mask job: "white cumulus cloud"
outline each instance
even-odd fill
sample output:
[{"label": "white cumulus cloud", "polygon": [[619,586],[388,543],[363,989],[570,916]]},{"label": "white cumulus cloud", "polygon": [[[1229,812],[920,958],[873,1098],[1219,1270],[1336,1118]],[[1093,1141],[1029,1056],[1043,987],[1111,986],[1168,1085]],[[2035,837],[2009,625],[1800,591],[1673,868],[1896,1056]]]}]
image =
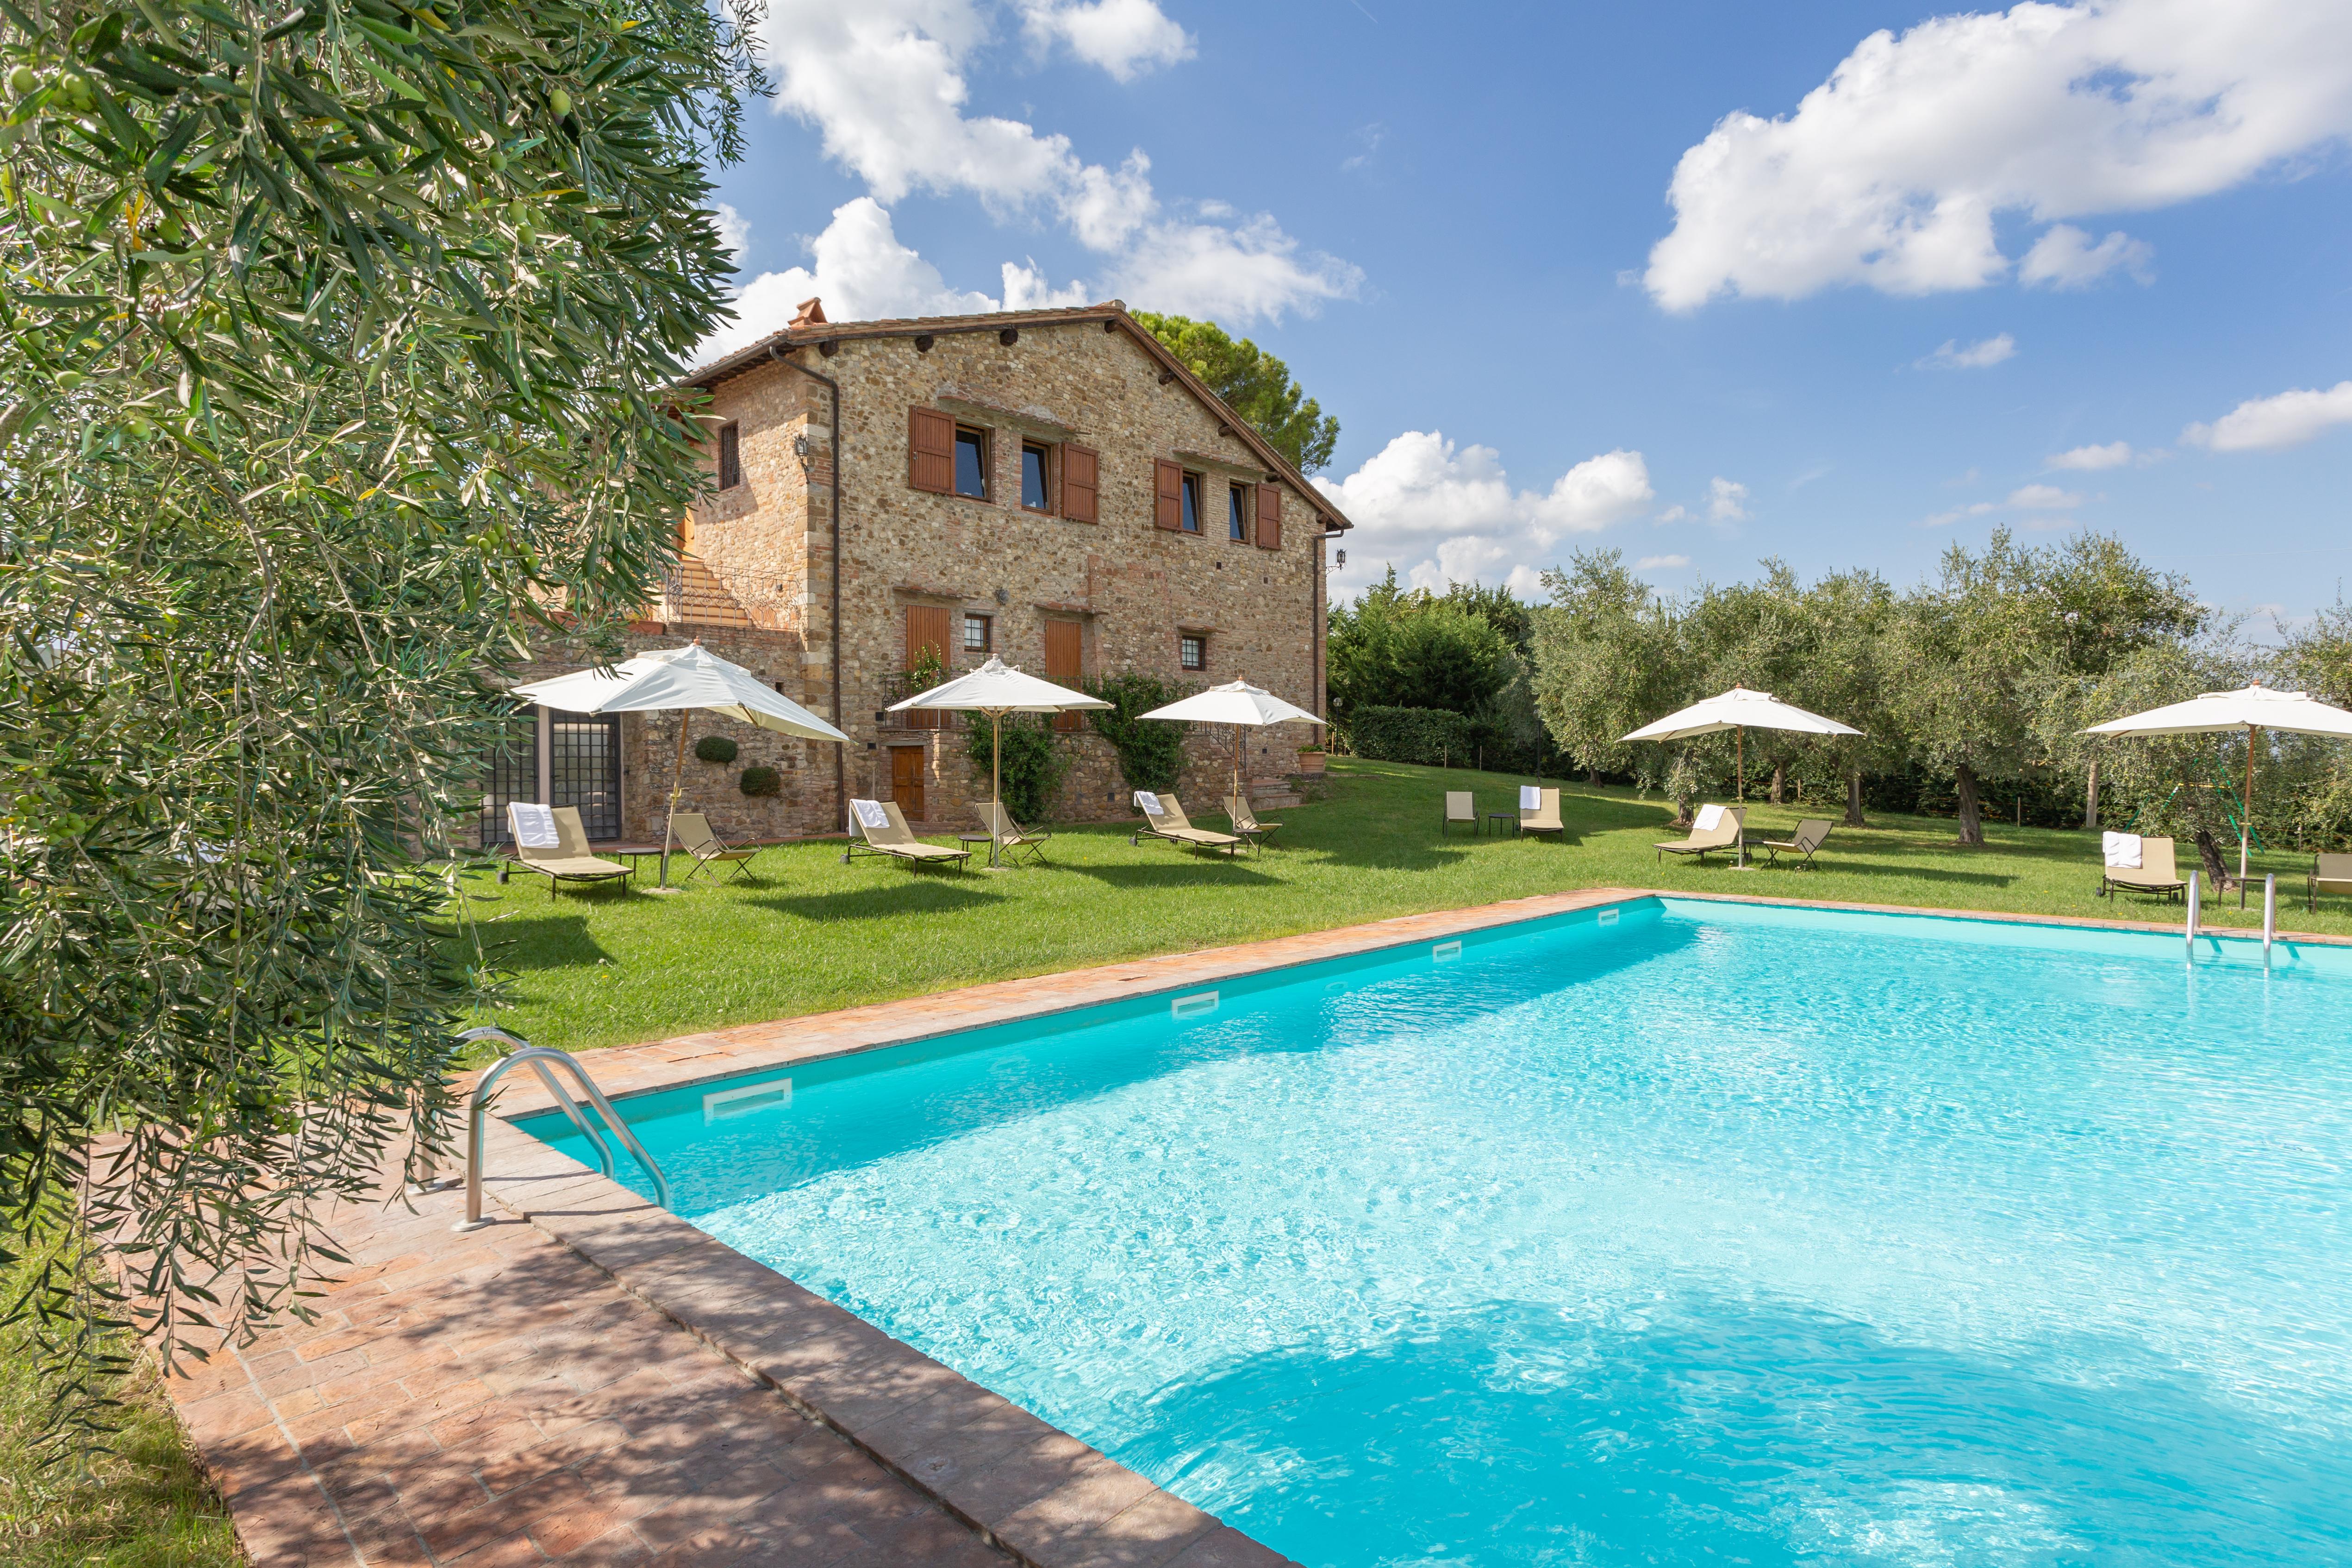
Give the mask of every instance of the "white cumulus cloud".
[{"label": "white cumulus cloud", "polygon": [[1931,353],[1915,362],[1915,369],[1963,369],[1988,368],[2015,357],[2016,344],[2011,334],[2005,332],[1962,347],[1956,339],[1947,341]]},{"label": "white cumulus cloud", "polygon": [[1711,479],[1707,510],[1707,520],[1719,524],[1745,521],[1748,515],[1747,506],[1750,491],[1745,484],[1717,477]]},{"label": "white cumulus cloud", "polygon": [[1061,4],[1047,0],[1025,0],[1022,7],[1024,30],[1041,49],[1059,42],[1081,59],[1099,68],[1122,83],[1152,68],[1174,65],[1194,56],[1194,40],[1151,0],[1094,0],[1090,3]]},{"label": "white cumulus cloud", "polygon": [[2352,379],[2327,389],[2295,389],[2267,397],[2244,401],[2217,421],[2189,425],[2181,435],[2184,442],[2221,452],[2282,449],[2306,442],[2332,427],[2352,422]]},{"label": "white cumulus cloud", "polygon": [[1531,593],[1562,537],[1601,531],[1643,512],[1655,497],[1642,453],[1619,448],[1576,463],[1547,489],[1515,489],[1494,448],[1476,445],[1458,446],[1437,431],[1402,433],[1344,480],[1318,477],[1314,481],[1357,524],[1347,542],[1351,562],[1338,585],[1343,589],[1376,580],[1391,562],[1416,585],[1440,590],[1449,582],[1502,581],[1522,594]]},{"label": "white cumulus cloud", "polygon": [[[826,229],[806,243],[814,265],[762,273],[739,289],[732,302],[738,319],[714,331],[697,350],[695,362],[702,364],[785,328],[801,300],[822,296],[829,318],[846,321],[915,315],[965,314],[998,310],[1000,301],[985,294],[949,288],[939,269],[897,238],[890,214],[871,197],[860,196],[836,208]],[[1050,293],[1044,281],[1031,270],[1007,264],[1003,271],[1008,294],[1034,289]]]},{"label": "white cumulus cloud", "polygon": [[1635,562],[1635,570],[1679,569],[1690,565],[1690,558],[1684,554],[1644,555]]},{"label": "white cumulus cloud", "polygon": [[[2352,132],[2352,6],[2301,0],[2087,0],[2078,5],[2024,3],[2004,11],[1937,16],[1902,32],[1872,33],[1790,114],[1770,119],[1735,110],[1680,158],[1669,188],[1675,224],[1653,249],[1643,282],[1660,306],[1684,311],[1727,294],[1791,300],[1844,283],[1906,296],[1987,286],[2011,274],[1996,227],[2004,214],[2042,226],[2102,213],[2153,210],[2229,189]],[[2146,269],[2147,248],[2118,233],[2094,245],[2081,229],[2068,237],[2047,229],[2028,252],[2028,281],[2077,284],[2117,268]]]},{"label": "white cumulus cloud", "polygon": [[[1149,157],[1139,148],[1114,166],[1083,160],[1068,138],[1007,117],[968,113],[970,63],[989,39],[989,16],[976,0],[780,0],[770,8],[762,35],[778,79],[777,107],[818,129],[825,154],[866,184],[870,195],[886,207],[914,193],[973,195],[1001,219],[1048,213],[1107,264],[1104,295],[1122,289],[1134,305],[1213,313],[1236,323],[1272,319],[1355,293],[1361,271],[1339,259],[1304,251],[1269,215],[1240,216],[1210,201],[1174,210],[1153,190]],[[1032,37],[1060,43],[1122,79],[1145,67],[1182,58],[1191,40],[1149,0],[1101,0],[1073,5],[1040,0],[1023,8]],[[828,300],[829,316],[851,319]]]},{"label": "white cumulus cloud", "polygon": [[2082,446],[2051,457],[2047,461],[2050,468],[2063,470],[2096,471],[2121,467],[2132,461],[2135,456],[2134,448],[2126,441],[2118,441],[2108,444]]},{"label": "white cumulus cloud", "polygon": [[2144,282],[2151,278],[2152,247],[2119,231],[2111,232],[2096,243],[2087,232],[2072,225],[2059,224],[2045,231],[2019,263],[2019,278],[2023,283],[2063,289],[2083,288],[2120,267]]},{"label": "white cumulus cloud", "polygon": [[2079,493],[2065,490],[2058,487],[2042,484],[2032,484],[2011,490],[2005,504],[2017,509],[2032,510],[2068,510],[2083,505],[2085,498]]}]

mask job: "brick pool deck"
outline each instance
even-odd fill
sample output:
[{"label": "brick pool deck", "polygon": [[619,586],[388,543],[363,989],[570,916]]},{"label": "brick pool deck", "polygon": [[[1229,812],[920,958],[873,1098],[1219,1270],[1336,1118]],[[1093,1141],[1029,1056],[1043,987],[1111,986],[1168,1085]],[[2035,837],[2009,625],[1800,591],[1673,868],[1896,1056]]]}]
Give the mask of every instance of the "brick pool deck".
[{"label": "brick pool deck", "polygon": [[[1031,1564],[1037,1568],[1272,1568],[1286,1560],[1044,1422],[507,1124],[549,1104],[536,1085],[510,1077],[486,1141],[489,1228],[457,1235],[461,1189],[352,1207],[328,1217],[350,1264],[314,1302],[316,1323],[284,1321],[245,1348],[187,1367],[166,1386],[253,1562],[269,1568],[500,1568],[547,1562],[693,1565]],[[673,1087],[1647,896],[1642,889],[1593,889],[1024,980],[593,1053],[585,1061],[611,1096]],[[2166,931],[2147,923],[2047,918],[2047,923]]]}]

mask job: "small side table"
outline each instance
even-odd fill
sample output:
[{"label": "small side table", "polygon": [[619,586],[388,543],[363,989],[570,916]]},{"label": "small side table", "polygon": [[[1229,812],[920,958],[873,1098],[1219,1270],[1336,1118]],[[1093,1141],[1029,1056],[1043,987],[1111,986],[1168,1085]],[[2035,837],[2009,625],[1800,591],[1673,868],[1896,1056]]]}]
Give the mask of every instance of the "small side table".
[{"label": "small side table", "polygon": [[1489,812],[1485,819],[1488,825],[1500,824],[1505,825],[1493,830],[1498,833],[1507,832],[1512,836],[1517,837],[1519,816],[1517,812]]},{"label": "small side table", "polygon": [[[958,843],[969,852],[976,853],[979,847],[990,845],[992,841],[992,835],[987,832],[966,832],[956,834]],[[995,864],[992,855],[990,864]]]}]

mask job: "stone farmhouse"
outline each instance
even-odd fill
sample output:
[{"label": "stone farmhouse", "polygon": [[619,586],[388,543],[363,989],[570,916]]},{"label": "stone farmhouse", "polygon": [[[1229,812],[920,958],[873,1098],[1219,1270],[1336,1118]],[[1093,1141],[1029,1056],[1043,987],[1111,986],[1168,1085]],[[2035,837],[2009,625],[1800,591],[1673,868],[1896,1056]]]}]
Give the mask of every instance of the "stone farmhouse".
[{"label": "stone farmhouse", "polygon": [[[811,300],[787,329],[700,370],[716,489],[685,522],[679,570],[630,630],[631,651],[695,637],[849,733],[851,746],[796,742],[701,715],[691,735],[724,734],[739,747],[731,763],[685,763],[684,805],[707,812],[722,836],[765,838],[842,831],[850,796],[897,799],[909,820],[944,829],[975,827],[968,803],[987,797],[961,717],[887,712],[929,670],[959,673],[994,657],[1064,686],[1134,669],[1192,689],[1243,677],[1316,712],[1324,710],[1325,542],[1350,526],[1336,508],[1127,312],[1122,304],[971,316],[833,323]],[[485,837],[501,838],[506,800],[580,805],[593,838],[657,839],[678,731],[674,714],[599,718],[541,712],[528,716],[484,805]],[[1081,717],[1055,719],[1076,754],[1054,817],[1104,821],[1132,816],[1113,749]],[[1192,736],[1180,792],[1196,812],[1213,812],[1228,789],[1233,745],[1230,732]],[[1244,773],[1259,791],[1277,791],[1320,733],[1295,724],[1250,735]],[[777,770],[780,793],[747,798],[739,781],[751,764]],[[530,676],[578,666],[552,647]]]}]

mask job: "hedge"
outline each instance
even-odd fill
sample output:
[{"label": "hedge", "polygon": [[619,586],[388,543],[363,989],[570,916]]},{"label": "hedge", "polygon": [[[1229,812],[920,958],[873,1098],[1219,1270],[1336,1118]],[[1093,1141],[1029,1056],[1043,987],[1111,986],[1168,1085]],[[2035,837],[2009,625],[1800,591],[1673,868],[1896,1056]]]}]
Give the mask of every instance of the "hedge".
[{"label": "hedge", "polygon": [[1463,715],[1450,710],[1368,705],[1357,707],[1349,720],[1349,743],[1358,757],[1434,765],[1445,763],[1466,766],[1472,760],[1475,742],[1471,722]]},{"label": "hedge", "polygon": [[708,735],[694,742],[693,752],[698,759],[708,763],[723,764],[733,763],[739,754],[737,742],[730,738],[721,735]]}]

